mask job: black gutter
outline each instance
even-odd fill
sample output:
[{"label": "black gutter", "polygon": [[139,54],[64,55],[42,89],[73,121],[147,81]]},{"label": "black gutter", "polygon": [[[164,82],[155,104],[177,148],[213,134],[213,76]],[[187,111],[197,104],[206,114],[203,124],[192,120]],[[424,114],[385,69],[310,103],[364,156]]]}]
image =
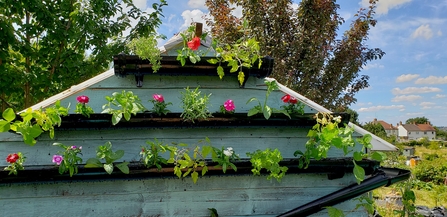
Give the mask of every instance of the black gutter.
[{"label": "black gutter", "polygon": [[306,216],[313,214],[320,211],[324,209],[328,206],[333,206],[337,204],[356,197],[375,189],[384,186],[388,186],[397,182],[406,180],[410,177],[411,173],[409,170],[398,169],[394,168],[380,168],[377,172],[370,177],[359,184],[353,184],[349,186],[327,195],[308,203],[282,214],[278,215],[278,217]]}]

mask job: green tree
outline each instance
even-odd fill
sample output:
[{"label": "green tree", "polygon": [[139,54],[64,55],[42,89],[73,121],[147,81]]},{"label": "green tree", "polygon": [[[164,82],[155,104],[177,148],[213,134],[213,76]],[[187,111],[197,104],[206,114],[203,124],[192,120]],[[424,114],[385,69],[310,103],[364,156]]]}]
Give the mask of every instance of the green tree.
[{"label": "green tree", "polygon": [[359,115],[356,111],[349,108],[344,111],[350,115],[350,120],[348,120],[352,123],[357,124],[355,125],[360,125],[358,117]]},{"label": "green tree", "polygon": [[426,117],[422,116],[424,117],[409,118],[411,119],[406,120],[406,124],[425,124],[429,122],[429,121]]},{"label": "green tree", "polygon": [[[340,6],[333,0],[316,1],[312,0],[302,0],[297,10],[291,8],[292,0],[262,1],[240,0],[207,0],[206,4],[212,17],[207,22],[212,28],[212,33],[214,37],[225,43],[232,43],[243,35],[258,39],[263,54],[271,56],[275,59],[274,73],[272,76],[282,83],[326,107],[338,111],[344,111],[351,103],[356,102],[354,95],[359,91],[369,86],[368,82],[369,76],[358,74],[367,62],[383,57],[384,52],[378,48],[372,49],[368,48],[365,43],[371,26],[375,25],[377,21],[373,19],[376,0],[370,0],[370,6],[365,9],[360,9],[353,20],[351,27],[339,38],[337,34],[339,26],[345,22],[337,12]],[[231,14],[232,9],[231,2],[243,7],[243,16],[241,20]],[[251,31],[241,32],[242,19],[249,20],[248,25]]]},{"label": "green tree", "polygon": [[[78,0],[26,0],[22,1],[10,0],[0,0],[0,97],[2,108],[11,107],[16,111],[35,103],[104,71],[109,65],[112,55],[117,54],[125,50],[125,45],[129,40],[144,35],[155,34],[155,29],[161,24],[162,8],[167,4],[165,0],[152,4],[154,12],[149,14],[142,11],[132,4],[132,0],[92,0],[88,1]],[[137,20],[137,24],[133,29],[131,25],[132,19]],[[124,38],[124,32],[130,29],[130,34]]]},{"label": "green tree", "polygon": [[387,135],[385,130],[381,124],[377,122],[368,122],[362,126],[364,129],[372,133],[373,134],[382,138],[385,139],[387,138]]}]

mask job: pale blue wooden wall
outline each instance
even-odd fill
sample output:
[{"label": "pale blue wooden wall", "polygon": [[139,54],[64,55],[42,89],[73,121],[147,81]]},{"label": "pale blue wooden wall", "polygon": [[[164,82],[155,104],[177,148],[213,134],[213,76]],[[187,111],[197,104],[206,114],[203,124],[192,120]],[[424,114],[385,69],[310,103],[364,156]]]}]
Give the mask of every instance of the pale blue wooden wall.
[{"label": "pale blue wooden wall", "polygon": [[[215,207],[221,216],[275,216],[355,182],[354,177],[348,173],[344,178],[329,181],[325,174],[287,174],[280,184],[276,180],[268,181],[265,176],[206,176],[199,179],[197,184],[193,184],[189,177],[183,180],[170,177],[144,179],[52,182],[48,183],[0,184],[0,204],[7,208],[0,211],[1,217],[14,211],[15,215],[28,216],[58,216],[62,215],[75,216],[208,216],[208,208]],[[27,156],[26,165],[55,167],[51,161],[52,157],[60,149],[51,143],[58,142],[68,145],[83,146],[83,161],[95,156],[96,147],[108,141],[112,142],[114,150],[125,149],[125,155],[122,160],[129,161],[138,161],[140,148],[146,141],[156,138],[164,143],[181,142],[193,145],[208,136],[214,147],[232,147],[243,158],[247,157],[245,153],[267,148],[278,148],[285,158],[293,158],[293,152],[304,149],[308,129],[293,127],[272,127],[266,126],[233,128],[225,127],[195,128],[106,128],[99,129],[90,128],[63,130],[57,130],[54,139],[50,139],[47,134],[42,135],[34,147],[24,144],[20,135],[9,133],[0,133],[0,156],[20,151]],[[180,100],[180,92],[186,87],[194,88],[200,85],[200,89],[204,94],[212,93],[210,111],[217,112],[221,104],[228,99],[235,100],[236,112],[245,113],[256,104],[245,104],[249,98],[256,97],[263,102],[266,92],[263,80],[250,77],[244,89],[239,87],[236,78],[228,76],[221,80],[217,76],[211,77],[173,76],[145,76],[142,89],[135,87],[134,77],[119,78],[114,76],[93,85],[83,91],[61,99],[63,105],[71,104],[73,113],[77,96],[86,95],[90,97],[90,104],[97,113],[102,111],[101,106],[107,102],[104,97],[122,89],[131,90],[141,98],[144,105],[150,110],[152,104],[148,102],[154,93],[163,94],[166,100],[175,104],[167,108],[173,112],[181,113]],[[283,104],[280,99],[284,94],[276,90],[269,98],[268,105],[278,108]],[[346,211],[354,210],[355,202],[351,201],[336,206]],[[341,151],[331,151],[328,157],[342,157]],[[349,214],[349,216],[366,216],[365,212],[361,210]],[[306,107],[306,113],[315,113],[313,109]],[[327,216],[324,211],[313,216]],[[6,161],[0,161],[0,166],[6,166]]]}]

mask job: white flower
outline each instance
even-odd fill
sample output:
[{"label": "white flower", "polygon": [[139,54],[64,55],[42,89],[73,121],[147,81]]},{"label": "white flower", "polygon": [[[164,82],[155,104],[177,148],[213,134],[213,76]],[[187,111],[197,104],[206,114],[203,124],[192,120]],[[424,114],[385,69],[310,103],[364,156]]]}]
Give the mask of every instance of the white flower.
[{"label": "white flower", "polygon": [[228,147],[227,149],[223,151],[224,154],[229,157],[233,155],[234,151],[233,153],[233,148],[232,147]]},{"label": "white flower", "polygon": [[341,116],[338,116],[334,118],[334,121],[338,123],[342,122],[341,121]]}]

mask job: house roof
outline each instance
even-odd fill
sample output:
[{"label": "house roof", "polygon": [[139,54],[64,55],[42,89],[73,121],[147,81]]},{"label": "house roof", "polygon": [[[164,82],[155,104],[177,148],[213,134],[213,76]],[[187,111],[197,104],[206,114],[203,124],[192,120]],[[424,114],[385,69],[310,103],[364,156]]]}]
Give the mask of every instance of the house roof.
[{"label": "house roof", "polygon": [[408,131],[421,131],[419,127],[415,124],[403,124],[402,126]]},{"label": "house roof", "polygon": [[392,124],[388,124],[388,123],[382,120],[378,120],[378,122],[375,118],[374,123],[378,123],[382,125],[382,127],[386,130],[397,130],[397,127],[393,126]]},{"label": "house roof", "polygon": [[417,124],[418,128],[422,131],[435,131],[435,129],[429,124]]}]

